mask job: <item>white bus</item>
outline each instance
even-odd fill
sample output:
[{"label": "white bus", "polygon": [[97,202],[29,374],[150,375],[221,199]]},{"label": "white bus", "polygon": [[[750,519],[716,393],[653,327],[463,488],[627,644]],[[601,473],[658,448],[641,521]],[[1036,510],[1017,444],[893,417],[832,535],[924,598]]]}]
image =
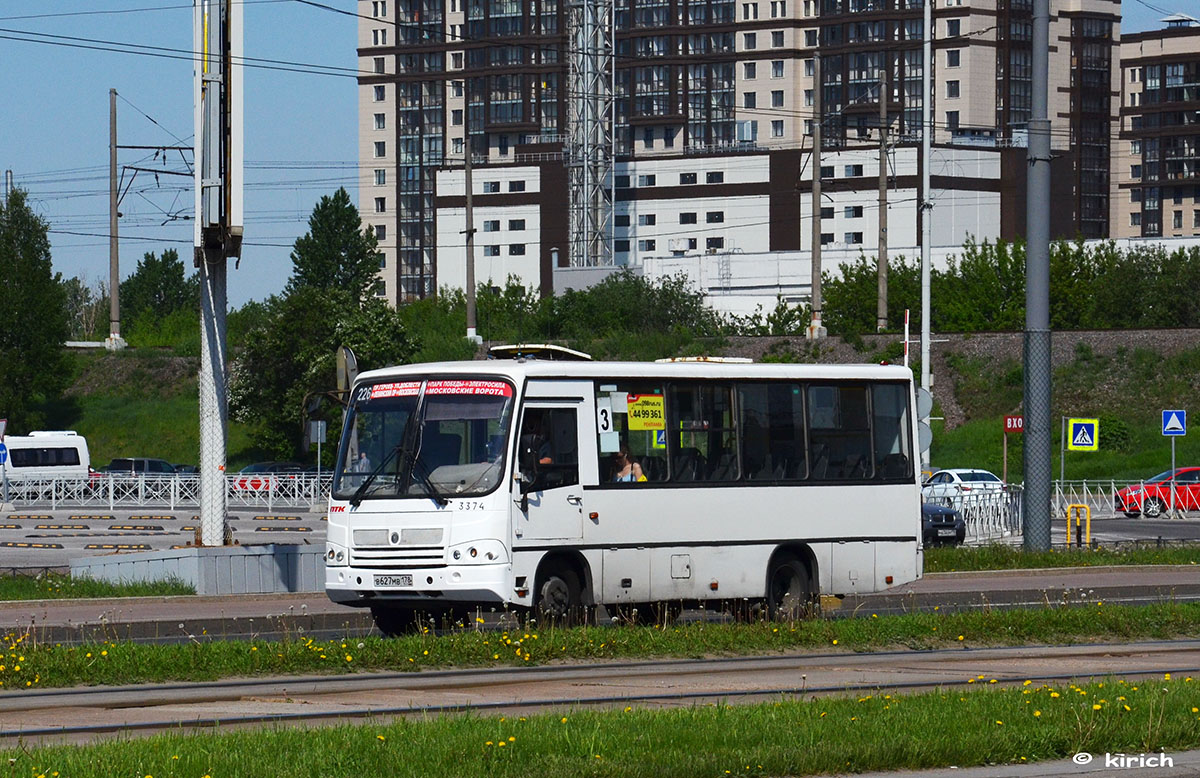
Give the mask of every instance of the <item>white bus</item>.
[{"label": "white bus", "polygon": [[3,441],[8,451],[7,461],[3,465],[6,477],[10,480],[59,478],[66,479],[88,479],[90,470],[90,458],[86,439],[73,431],[31,431],[28,436],[6,436]]},{"label": "white bus", "polygon": [[437,613],[459,606],[525,607],[556,616],[584,606],[753,599],[765,602],[772,615],[797,615],[823,594],[874,592],[918,578],[921,572],[920,486],[914,465],[916,432],[912,372],[905,367],[559,361],[518,358],[394,367],[361,374],[352,389],[331,491],[326,554],[326,591],[334,602],[370,608],[380,631],[391,635],[409,626],[416,612]]}]

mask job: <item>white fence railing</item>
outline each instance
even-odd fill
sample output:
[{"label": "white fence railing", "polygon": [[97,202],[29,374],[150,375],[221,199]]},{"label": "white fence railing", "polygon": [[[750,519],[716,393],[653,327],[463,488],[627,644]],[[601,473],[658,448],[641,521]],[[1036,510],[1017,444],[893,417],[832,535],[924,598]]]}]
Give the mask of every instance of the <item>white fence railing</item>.
[{"label": "white fence railing", "polygon": [[[93,474],[90,478],[13,479],[8,482],[8,500],[16,506],[27,508],[41,507],[53,510],[59,508],[160,508],[199,507],[199,476],[194,474],[144,475]],[[265,508],[298,508],[323,510],[328,501],[332,473],[265,473],[254,475],[226,475],[227,499],[230,510],[242,507]]]},{"label": "white fence railing", "polygon": [[946,505],[957,510],[966,523],[965,543],[978,544],[1021,539],[1023,530],[1023,490],[1021,486],[1009,485],[1003,491],[962,494],[944,497],[931,498],[932,502]]},{"label": "white fence railing", "polygon": [[[1170,482],[1135,482],[1111,480],[1069,480],[1055,482],[1051,507],[1056,517],[1065,517],[1067,506],[1075,504],[1087,505],[1093,517],[1138,516],[1149,519],[1166,518],[1192,519],[1200,517],[1200,484],[1178,482],[1173,491]],[[1116,496],[1119,491],[1125,496],[1121,510],[1116,507]]]}]

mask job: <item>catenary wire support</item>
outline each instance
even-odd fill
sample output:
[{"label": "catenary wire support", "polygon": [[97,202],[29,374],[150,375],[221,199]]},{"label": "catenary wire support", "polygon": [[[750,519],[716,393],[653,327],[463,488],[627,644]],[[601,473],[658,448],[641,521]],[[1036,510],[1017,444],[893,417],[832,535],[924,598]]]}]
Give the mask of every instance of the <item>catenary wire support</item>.
[{"label": "catenary wire support", "polygon": [[1048,108],[1049,0],[1033,0],[1031,119],[1029,123],[1027,159],[1028,163],[1026,229],[1026,325],[1024,337],[1024,400],[1025,422],[1024,445],[1025,522],[1024,545],[1029,550],[1049,550],[1051,539],[1051,341],[1049,302],[1050,178],[1051,128]]},{"label": "catenary wire support", "polygon": [[612,266],[613,262],[612,242],[613,138],[614,109],[613,86],[614,73],[613,0],[572,0],[568,6],[568,35],[574,47],[569,63],[568,140],[567,146],[569,203],[569,264],[574,267]]},{"label": "catenary wire support", "polygon": [[242,76],[242,62],[242,4],[233,0],[194,0],[194,44],[197,55],[194,77],[196,160],[194,259],[199,271],[201,294],[201,355],[199,376],[200,468],[199,496],[202,545],[221,546],[227,538],[227,487],[225,477],[227,430],[227,388],[228,368],[226,336],[227,286],[227,259],[240,256],[243,227],[242,176],[243,167]]}]

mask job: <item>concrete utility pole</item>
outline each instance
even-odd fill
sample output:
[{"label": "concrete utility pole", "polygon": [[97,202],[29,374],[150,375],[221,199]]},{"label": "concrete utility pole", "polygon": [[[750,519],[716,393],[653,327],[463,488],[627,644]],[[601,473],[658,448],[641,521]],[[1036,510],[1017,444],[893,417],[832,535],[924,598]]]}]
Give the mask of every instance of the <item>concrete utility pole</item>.
[{"label": "concrete utility pole", "polygon": [[7,206],[9,195],[13,188],[13,171],[9,169],[5,171],[4,194],[4,204]]},{"label": "concrete utility pole", "polygon": [[105,343],[107,350],[121,350],[127,345],[120,335],[119,287],[120,282],[119,265],[118,214],[119,200],[117,169],[117,118],[116,103],[117,93],[115,89],[109,89],[110,124],[110,150],[109,237],[110,269],[109,280],[110,310],[110,334]]},{"label": "concrete utility pole", "polygon": [[821,255],[821,231],[822,227],[821,210],[821,168],[823,111],[822,102],[822,80],[821,57],[820,53],[814,53],[814,89],[812,178],[811,253],[812,257],[811,280],[812,319],[806,333],[807,339],[817,339],[826,336],[826,329],[822,324]]},{"label": "concrete utility pole", "polygon": [[1024,444],[1024,546],[1031,550],[1049,550],[1051,540],[1051,425],[1050,412],[1051,390],[1051,338],[1049,314],[1049,274],[1051,125],[1048,110],[1049,0],[1034,0],[1032,39],[1032,95],[1027,154],[1028,165],[1026,231],[1026,324],[1024,342],[1024,409],[1025,421]]},{"label": "concrete utility pole", "polygon": [[[931,323],[931,239],[932,205],[930,198],[930,160],[933,129],[932,112],[932,16],[932,7],[934,0],[924,0],[922,90],[922,139],[920,204],[921,226],[921,263],[920,272],[921,294],[921,329],[920,340],[921,386],[932,395],[932,385],[930,359]],[[930,461],[929,449],[921,453],[922,466],[927,467]]]},{"label": "concrete utility pole", "polygon": [[[471,136],[468,129],[464,144],[464,152],[465,208],[466,264],[466,297],[467,339],[477,344],[483,342],[476,332],[476,293],[474,241],[475,231],[473,220],[473,193]],[[470,111],[465,112],[469,115]]]},{"label": "concrete utility pole", "polygon": [[888,52],[883,52],[884,65],[880,72],[879,98],[879,170],[878,259],[877,272],[878,278],[877,331],[883,332],[887,327],[888,319],[887,301],[888,291],[887,207],[887,143],[888,121],[888,72],[890,56]]},{"label": "concrete utility pole", "polygon": [[226,325],[228,257],[241,257],[243,221],[242,3],[235,0],[194,0],[194,50],[198,55],[194,73],[196,210],[194,258],[199,270],[201,293],[201,357],[199,377],[200,433],[200,501],[201,543],[206,546],[221,546],[227,539],[226,497],[227,371]]}]

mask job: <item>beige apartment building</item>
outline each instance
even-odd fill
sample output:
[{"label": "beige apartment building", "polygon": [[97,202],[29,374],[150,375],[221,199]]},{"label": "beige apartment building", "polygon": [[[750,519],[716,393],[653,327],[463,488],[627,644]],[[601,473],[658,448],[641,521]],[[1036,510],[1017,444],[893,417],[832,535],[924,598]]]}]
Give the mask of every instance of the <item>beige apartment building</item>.
[{"label": "beige apartment building", "polygon": [[[614,263],[639,267],[651,258],[749,251],[767,258],[807,252],[811,239],[812,132],[817,89],[821,89],[823,149],[822,243],[869,252],[876,247],[880,81],[887,78],[889,232],[920,235],[921,159],[923,0],[614,0]],[[562,146],[568,122],[568,62],[572,52],[563,0],[359,0],[360,122],[361,210],[380,238],[382,293],[394,303],[427,296],[463,280],[465,194],[461,167],[466,136],[487,159],[474,170],[476,277],[499,284],[512,275],[549,293],[554,272],[568,263],[567,177]],[[950,241],[1018,237],[1024,230],[1025,129],[1031,105],[1032,0],[937,0],[934,16],[932,191],[945,205],[936,218]],[[1110,140],[1119,109],[1120,76],[1115,66],[1120,0],[1052,0],[1050,112],[1054,129],[1054,235],[1102,237],[1109,234]]]},{"label": "beige apartment building", "polygon": [[1111,238],[1200,236],[1200,23],[1183,15],[1165,18],[1166,28],[1121,37],[1121,99],[1119,136],[1115,143],[1111,195]]}]

